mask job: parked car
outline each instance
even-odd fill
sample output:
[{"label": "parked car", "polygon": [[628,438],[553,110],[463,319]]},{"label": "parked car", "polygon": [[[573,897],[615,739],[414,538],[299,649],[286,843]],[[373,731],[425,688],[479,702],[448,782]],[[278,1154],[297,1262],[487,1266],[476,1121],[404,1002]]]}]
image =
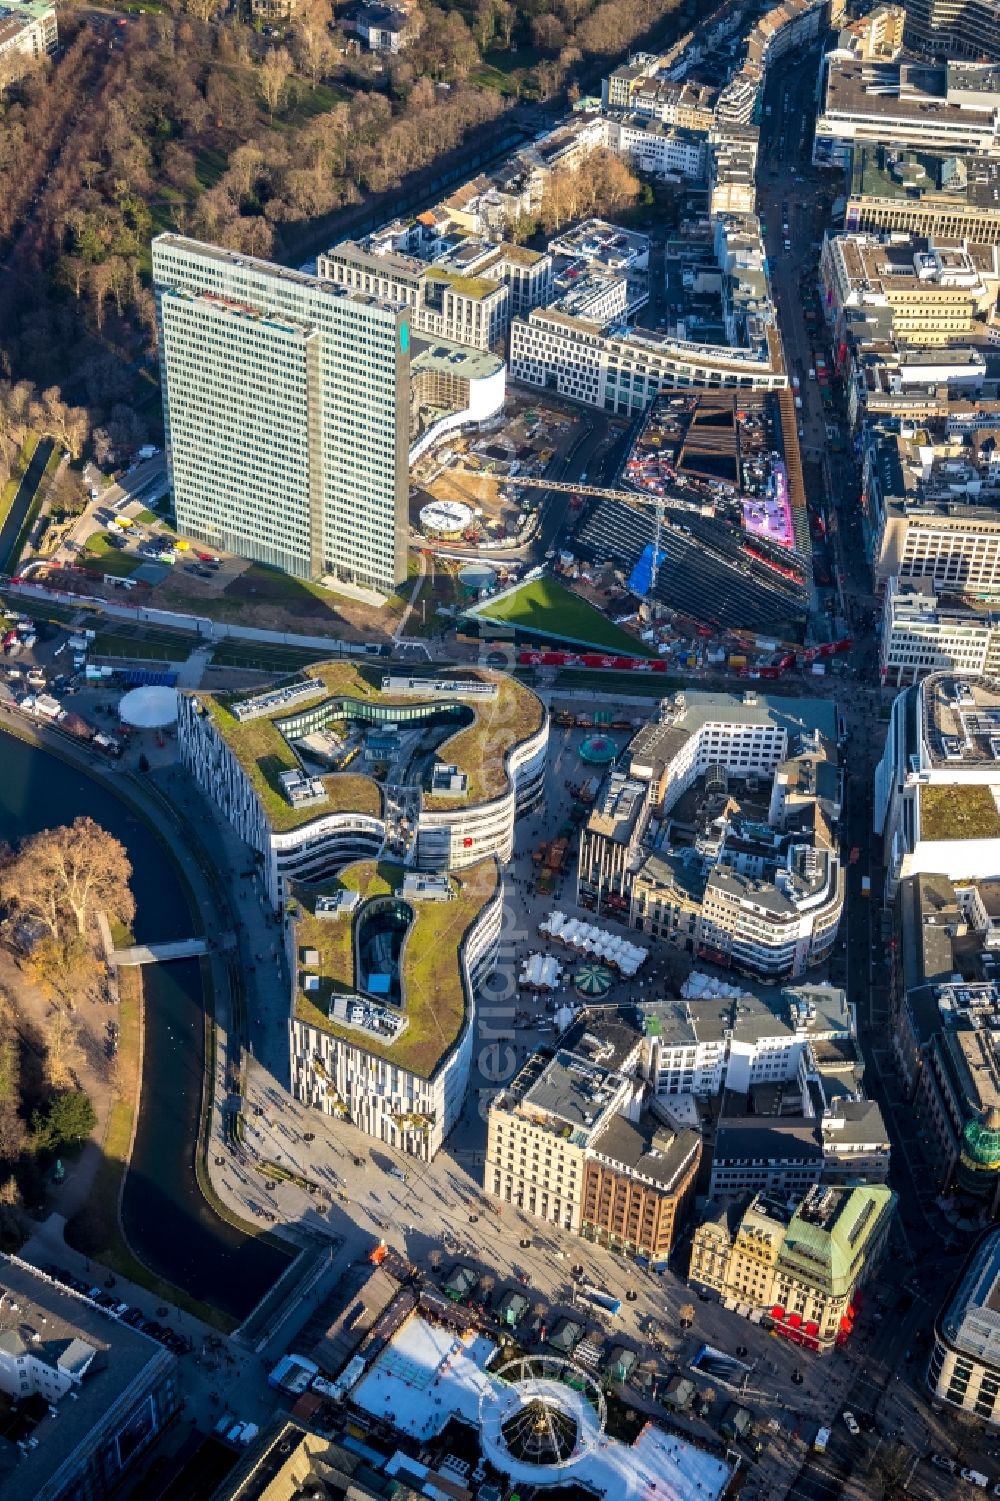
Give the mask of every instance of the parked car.
[{"label": "parked car", "polygon": [[957,1471],[957,1461],[939,1453],[935,1453],[930,1456],[930,1463],[934,1466],[953,1474]]},{"label": "parked car", "polygon": [[843,1414],[843,1420],[850,1434],[856,1437],[860,1435],[861,1430],[857,1420],[853,1413],[849,1410],[845,1410]]}]

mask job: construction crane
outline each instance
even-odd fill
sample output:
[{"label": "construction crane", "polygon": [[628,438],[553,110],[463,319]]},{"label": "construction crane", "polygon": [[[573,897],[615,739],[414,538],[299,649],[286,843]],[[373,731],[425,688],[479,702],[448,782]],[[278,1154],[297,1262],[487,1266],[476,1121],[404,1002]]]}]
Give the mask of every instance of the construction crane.
[{"label": "construction crane", "polygon": [[519,475],[492,475],[498,485],[549,490],[559,493],[568,493],[615,500],[628,504],[667,507],[700,515],[713,515],[715,510],[714,503],[698,503],[673,495],[666,497],[645,496],[638,491],[596,486],[567,481],[555,481],[537,477],[526,477]]},{"label": "construction crane", "polygon": [[649,585],[644,596],[645,603],[650,605],[657,581],[663,529],[670,526],[666,513],[667,508],[703,516],[714,514],[714,505],[699,504],[674,496],[648,496],[636,491],[527,477],[506,475],[493,477],[497,484],[548,490],[614,500],[627,505],[645,507],[654,510],[656,523]]}]

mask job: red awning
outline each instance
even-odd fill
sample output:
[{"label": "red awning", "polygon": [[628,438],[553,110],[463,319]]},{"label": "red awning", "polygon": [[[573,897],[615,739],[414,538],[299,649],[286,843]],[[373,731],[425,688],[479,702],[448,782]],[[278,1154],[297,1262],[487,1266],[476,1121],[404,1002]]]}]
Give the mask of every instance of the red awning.
[{"label": "red awning", "polygon": [[783,1320],[785,1317],[785,1309],[780,1305],[774,1305],[771,1309],[771,1317],[776,1320]]},{"label": "red awning", "polygon": [[846,1334],[853,1328],[853,1323],[850,1317],[845,1316],[841,1318],[839,1327],[842,1332]]},{"label": "red awning", "polygon": [[807,1321],[804,1326],[804,1331],[807,1335],[816,1336],[819,1332],[819,1325],[814,1321]]},{"label": "red awning", "polygon": [[802,1323],[801,1315],[795,1312],[793,1312],[788,1315],[787,1321],[790,1327],[798,1329]]}]

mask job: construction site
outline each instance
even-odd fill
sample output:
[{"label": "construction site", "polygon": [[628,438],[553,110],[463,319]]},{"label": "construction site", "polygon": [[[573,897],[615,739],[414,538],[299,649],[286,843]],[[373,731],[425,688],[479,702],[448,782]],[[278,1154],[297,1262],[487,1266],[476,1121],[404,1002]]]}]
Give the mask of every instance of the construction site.
[{"label": "construction site", "polygon": [[802,641],[807,618],[814,608],[811,539],[791,392],[664,392],[652,405],[623,465],[620,494],[586,501],[571,543],[574,564],[610,566],[626,587],[656,614],[717,632],[734,629],[765,630],[789,641]]}]

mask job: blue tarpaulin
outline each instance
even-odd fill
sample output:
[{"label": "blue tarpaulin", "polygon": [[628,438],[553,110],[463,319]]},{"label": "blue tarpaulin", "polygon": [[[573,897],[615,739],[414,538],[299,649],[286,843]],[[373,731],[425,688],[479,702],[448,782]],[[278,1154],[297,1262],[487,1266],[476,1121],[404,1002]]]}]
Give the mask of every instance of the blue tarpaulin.
[{"label": "blue tarpaulin", "polygon": [[[631,592],[644,597],[649,591],[652,578],[654,549],[654,544],[650,543],[646,545],[640,557],[634,567],[628,581],[628,587]],[[657,555],[657,570],[661,566],[666,557],[666,553],[661,549]]]}]

